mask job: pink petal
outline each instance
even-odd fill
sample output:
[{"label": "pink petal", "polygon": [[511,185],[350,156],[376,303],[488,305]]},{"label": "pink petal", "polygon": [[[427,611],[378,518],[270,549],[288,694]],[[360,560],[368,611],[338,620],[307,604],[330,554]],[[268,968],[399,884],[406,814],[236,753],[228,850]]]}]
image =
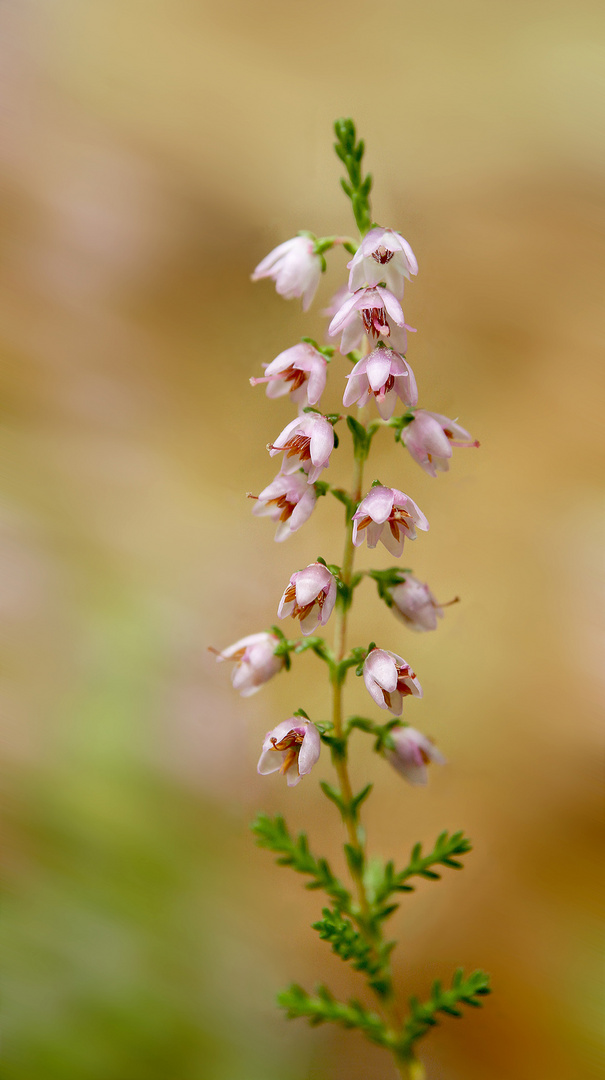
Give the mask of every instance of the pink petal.
[{"label": "pink petal", "polygon": [[368,358],[366,367],[368,380],[373,391],[377,391],[383,386],[391,372],[391,350],[381,348],[377,348]]},{"label": "pink petal", "polygon": [[372,488],[362,501],[356,513],[359,518],[368,515],[377,523],[384,523],[390,515],[393,507],[394,497],[394,490],[383,486],[377,486]]}]

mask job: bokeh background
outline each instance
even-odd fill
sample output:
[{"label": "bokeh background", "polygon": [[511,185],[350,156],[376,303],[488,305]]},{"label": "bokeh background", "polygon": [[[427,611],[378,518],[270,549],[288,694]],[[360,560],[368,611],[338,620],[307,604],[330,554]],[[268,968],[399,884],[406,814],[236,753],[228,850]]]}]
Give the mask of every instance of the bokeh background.
[{"label": "bokeh background", "polygon": [[[309,927],[322,902],[253,845],[246,823],[258,810],[281,811],[339,866],[340,826],[312,777],[295,790],[254,772],[262,735],[299,705],[318,718],[325,706],[316,660],[308,654],[256,696],[242,702],[208,650],[270,625],[288,574],[320,554],[339,561],[342,508],[323,500],[303,533],[277,546],[269,522],[251,517],[246,491],[258,492],[275,473],[263,448],[292,416],[288,402],[271,403],[247,379],[302,334],[324,335],[321,307],[344,278],[343,253],[335,253],[310,315],[249,280],[250,269],[276,244],[306,227],[320,234],[352,230],[331,145],[333,119],[352,114],[366,140],[376,219],[400,229],[414,246],[422,272],[406,291],[406,316],[419,330],[408,351],[427,407],[457,417],[482,443],[481,451],[457,451],[450,475],[431,480],[384,435],[369,471],[414,495],[432,523],[403,559],[444,600],[461,595],[437,634],[410,635],[363,585],[353,621],[353,641],[376,639],[408,658],[420,674],[426,697],[409,705],[406,718],[436,738],[451,764],[432,771],[428,790],[409,789],[359,739],[352,756],[355,781],[377,784],[366,815],[371,848],[402,863],[417,838],[429,844],[443,828],[465,828],[476,844],[465,869],[404,898],[393,927],[401,937],[395,965],[400,992],[421,994],[458,964],[490,970],[496,992],[481,1012],[446,1022],[422,1047],[429,1080],[591,1080],[598,1075],[603,979],[598,926],[603,608],[603,365],[599,329],[603,244],[603,8],[596,0],[330,2],[269,0],[5,0],[0,11],[2,122],[3,573],[4,855],[5,1080],[359,1080],[392,1076],[389,1059],[355,1035],[283,1021],[272,999],[292,978],[308,986],[321,978],[342,994],[362,992]],[[346,448],[330,467],[330,479],[346,484],[350,463]],[[346,699],[351,712],[369,707],[357,682]],[[328,404],[338,408],[338,360]],[[315,773],[331,776],[326,755]]]}]

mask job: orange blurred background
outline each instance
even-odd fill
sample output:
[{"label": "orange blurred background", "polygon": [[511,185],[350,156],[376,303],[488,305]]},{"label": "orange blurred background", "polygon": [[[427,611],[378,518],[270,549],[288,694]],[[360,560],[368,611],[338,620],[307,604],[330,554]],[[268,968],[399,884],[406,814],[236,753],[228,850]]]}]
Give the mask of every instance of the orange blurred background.
[{"label": "orange blurred background", "polygon": [[[425,407],[456,417],[481,441],[481,451],[456,451],[450,474],[432,481],[384,433],[377,438],[368,473],[411,493],[432,522],[403,558],[442,600],[462,596],[436,634],[410,635],[363,584],[352,620],[352,643],[374,639],[406,657],[419,673],[426,697],[407,706],[406,719],[435,737],[451,764],[432,771],[427,790],[410,789],[357,738],[351,762],[355,783],[376,782],[365,816],[370,850],[402,863],[417,838],[429,845],[443,828],[467,830],[476,846],[465,867],[404,897],[392,926],[402,940],[394,958],[401,993],[423,995],[458,964],[490,970],[495,992],[481,1012],[445,1022],[420,1048],[429,1080],[590,1080],[598,1076],[603,978],[599,950],[598,897],[603,614],[603,376],[599,274],[603,253],[603,7],[592,0],[500,3],[320,2],[153,0],[27,0],[2,5],[2,334],[5,384],[3,540],[5,775],[5,1080],[358,1080],[392,1076],[390,1059],[354,1034],[284,1021],[273,996],[287,982],[327,981],[337,994],[363,994],[361,984],[311,931],[322,899],[253,845],[246,823],[259,809],[282,813],[340,867],[341,827],[314,780],[331,774],[326,752],[313,777],[294,789],[254,770],[264,732],[301,705],[317,720],[325,708],[317,661],[308,653],[249,701],[233,694],[227,672],[206,650],[269,626],[289,573],[320,555],[340,561],[342,508],[323,499],[306,528],[278,546],[270,522],[252,517],[246,491],[258,492],[277,471],[263,449],[293,415],[288,401],[270,403],[247,379],[303,334],[323,337],[322,306],[344,279],[344,253],[336,251],[309,316],[248,276],[269,249],[306,227],[321,235],[353,229],[332,146],[332,120],[351,114],[366,141],[376,220],[402,231],[417,253],[421,274],[406,289],[405,317],[419,329],[408,352]],[[328,479],[347,485],[351,461],[345,437]],[[345,362],[335,359],[326,404],[338,409]],[[349,711],[369,711],[364,688],[356,681],[346,696]],[[358,565],[392,564],[386,552],[370,559],[364,547]]]}]

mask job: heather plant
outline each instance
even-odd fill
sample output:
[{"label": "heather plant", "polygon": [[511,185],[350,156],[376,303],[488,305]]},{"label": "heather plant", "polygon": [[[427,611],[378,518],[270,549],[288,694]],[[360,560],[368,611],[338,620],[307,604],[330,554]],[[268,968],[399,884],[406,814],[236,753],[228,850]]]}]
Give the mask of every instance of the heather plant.
[{"label": "heather plant", "polygon": [[[277,247],[256,268],[252,280],[271,278],[283,298],[301,297],[304,311],[311,305],[330,250],[343,247],[350,256],[348,281],[330,302],[328,336],[339,342],[326,347],[307,337],[280,353],[251,384],[265,384],[268,398],[289,395],[299,412],[267,449],[281,464],[277,476],[255,498],[253,513],[271,518],[277,526],[275,541],[282,542],[308,522],[320,496],[333,495],[345,508],[345,538],[341,564],[320,557],[292,573],[277,607],[278,619],[299,621],[301,636],[288,636],[278,624],[244,638],[217,654],[218,661],[232,661],[232,684],[244,696],[252,695],[303,652],[311,649],[324,669],[332,697],[330,714],[312,718],[301,708],[267,732],[258,764],[260,775],[279,773],[294,787],[313,770],[325,745],[333,763],[336,783],[319,782],[323,793],[342,818],[346,837],[344,851],[349,881],[340,881],[326,859],[313,853],[306,834],[292,835],[283,817],[260,814],[252,827],[259,845],[276,853],[278,863],[306,877],[306,888],[324,892],[327,902],[313,928],[324,942],[366,982],[376,1002],[372,1009],[355,998],[339,1001],[324,984],[311,993],[295,984],[279,993],[278,1002],[289,1018],[306,1018],[312,1025],[328,1022],[355,1029],[392,1054],[400,1076],[420,1080],[425,1074],[416,1045],[444,1015],[460,1017],[464,1006],[479,1006],[490,987],[485,973],[455,971],[448,986],[435,982],[424,999],[412,997],[406,1005],[397,999],[391,971],[392,941],[385,934],[402,894],[413,890],[415,879],[439,880],[441,868],[458,869],[472,845],[462,832],[441,832],[430,851],[415,844],[405,865],[369,857],[360,815],[373,787],[369,784],[354,792],[347,767],[350,738],[369,737],[369,747],[411,785],[426,785],[429,765],[446,761],[432,741],[401,717],[406,697],[422,698],[422,686],[410,663],[387,646],[392,613],[414,632],[435,631],[446,607],[405,567],[354,571],[355,549],[364,543],[373,550],[380,542],[395,559],[430,523],[409,494],[375,480],[366,488],[363,476],[375,434],[386,428],[431,477],[448,470],[453,447],[479,446],[455,420],[419,407],[416,379],[406,357],[408,332],[402,308],[404,284],[419,272],[412,246],[398,232],[373,223],[370,205],[371,176],[362,173],[364,148],[350,119],[337,120],[335,149],[347,172],[340,183],[351,204],[360,239],[303,232]],[[356,590],[365,577],[375,583],[379,599],[390,611],[380,643],[350,646],[347,641],[348,621]],[[331,485],[323,476],[338,445],[337,429],[352,439],[354,468],[349,490]],[[319,407],[330,365],[343,384],[343,407],[369,408],[375,415],[363,423],[356,414],[323,414]],[[361,676],[372,704],[382,711],[383,719],[343,713],[343,686],[351,675]],[[321,634],[330,621],[334,628],[331,644]]]}]

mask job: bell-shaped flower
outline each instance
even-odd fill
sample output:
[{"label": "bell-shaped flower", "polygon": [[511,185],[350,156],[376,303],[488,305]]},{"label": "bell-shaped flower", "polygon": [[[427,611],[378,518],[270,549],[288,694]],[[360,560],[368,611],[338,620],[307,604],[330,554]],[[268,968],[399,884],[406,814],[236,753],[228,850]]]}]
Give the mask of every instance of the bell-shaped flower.
[{"label": "bell-shaped flower", "polygon": [[427,766],[432,762],[442,765],[447,763],[445,758],[430,740],[411,726],[391,728],[390,735],[395,744],[395,749],[389,749],[385,751],[385,757],[411,785],[427,785]]},{"label": "bell-shaped flower", "polygon": [[305,236],[297,236],[283,243],[271,251],[258,265],[251,276],[253,282],[266,278],[272,278],[275,282],[277,293],[287,299],[302,297],[304,312],[309,308],[318,286],[322,271],[322,258],[315,253],[313,240]]},{"label": "bell-shaped flower", "polygon": [[284,618],[289,615],[300,620],[302,634],[307,636],[313,633],[317,626],[326,624],[333,610],[337,593],[336,577],[321,563],[316,562],[309,565],[304,569],[293,573],[281,599],[278,609],[278,618]]},{"label": "bell-shaped flower", "polygon": [[373,395],[379,412],[383,419],[388,420],[392,416],[398,396],[405,405],[416,406],[418,399],[417,386],[413,371],[405,359],[398,353],[379,344],[368,356],[360,360],[346,377],[348,381],[342,402],[347,407],[356,402],[362,408]]},{"label": "bell-shaped flower", "polygon": [[391,554],[398,557],[402,554],[405,537],[413,541],[416,537],[416,527],[423,531],[428,531],[429,524],[425,516],[414,501],[400,490],[377,485],[363,499],[353,517],[353,545],[360,546],[365,536],[369,548],[375,548],[379,539]]},{"label": "bell-shaped flower", "polygon": [[299,471],[292,474],[279,473],[270,484],[260,492],[252,512],[258,516],[268,516],[278,523],[274,539],[278,542],[283,541],[304,524],[310,516],[316,504],[316,495],[315,488],[307,483],[307,475]]},{"label": "bell-shaped flower", "polygon": [[327,362],[326,358],[309,343],[302,342],[279,354],[272,362],[264,366],[264,377],[254,377],[249,380],[252,385],[267,383],[266,396],[273,399],[289,394],[293,401],[302,405],[316,405],[325,389]]},{"label": "bell-shaped flower", "polygon": [[281,670],[285,663],[284,656],[275,656],[275,649],[279,642],[279,638],[268,632],[260,632],[243,638],[220,652],[211,649],[216,655],[217,662],[230,660],[236,662],[231,677],[232,685],[244,698],[258,692],[261,686]]},{"label": "bell-shaped flower", "polygon": [[435,630],[437,626],[437,618],[443,618],[443,608],[438,604],[428,586],[422,583],[412,575],[408,574],[403,581],[387,589],[393,603],[393,611],[410,629],[420,632]]},{"label": "bell-shaped flower", "polygon": [[331,336],[343,332],[339,349],[343,356],[360,345],[364,331],[372,338],[388,339],[389,343],[399,352],[404,354],[407,349],[407,330],[414,330],[406,324],[401,306],[396,297],[387,289],[381,286],[370,288],[361,288],[346,299],[332,319],[327,332]]},{"label": "bell-shaped flower", "polygon": [[476,447],[480,445],[467,431],[454,421],[443,415],[420,409],[416,411],[413,421],[403,429],[402,439],[412,456],[429,475],[436,477],[438,471],[449,471],[449,459],[452,455],[452,447]]},{"label": "bell-shaped flower", "polygon": [[268,732],[264,742],[257,768],[258,774],[265,775],[279,771],[286,776],[288,786],[296,786],[302,777],[309,773],[319,758],[321,746],[320,733],[313,723],[299,717],[293,717],[278,724],[273,730]]},{"label": "bell-shaped flower", "polygon": [[390,710],[395,716],[401,716],[403,697],[410,695],[422,697],[423,691],[415,673],[402,657],[387,650],[374,648],[368,654],[363,666],[363,676],[365,685],[372,698],[380,708]]},{"label": "bell-shaped flower", "polygon": [[364,286],[374,286],[384,282],[387,288],[397,296],[403,297],[404,279],[417,274],[418,265],[411,246],[399,233],[389,229],[377,227],[370,230],[363,239],[358,250],[348,266],[350,270],[349,289],[353,292]]},{"label": "bell-shaped flower", "polygon": [[271,456],[284,451],[282,470],[286,474],[294,472],[302,467],[308,475],[308,484],[314,483],[322,472],[329,464],[329,458],[334,446],[334,429],[326,418],[316,413],[307,413],[288,424],[283,430],[273,444],[269,444],[268,448]]}]

